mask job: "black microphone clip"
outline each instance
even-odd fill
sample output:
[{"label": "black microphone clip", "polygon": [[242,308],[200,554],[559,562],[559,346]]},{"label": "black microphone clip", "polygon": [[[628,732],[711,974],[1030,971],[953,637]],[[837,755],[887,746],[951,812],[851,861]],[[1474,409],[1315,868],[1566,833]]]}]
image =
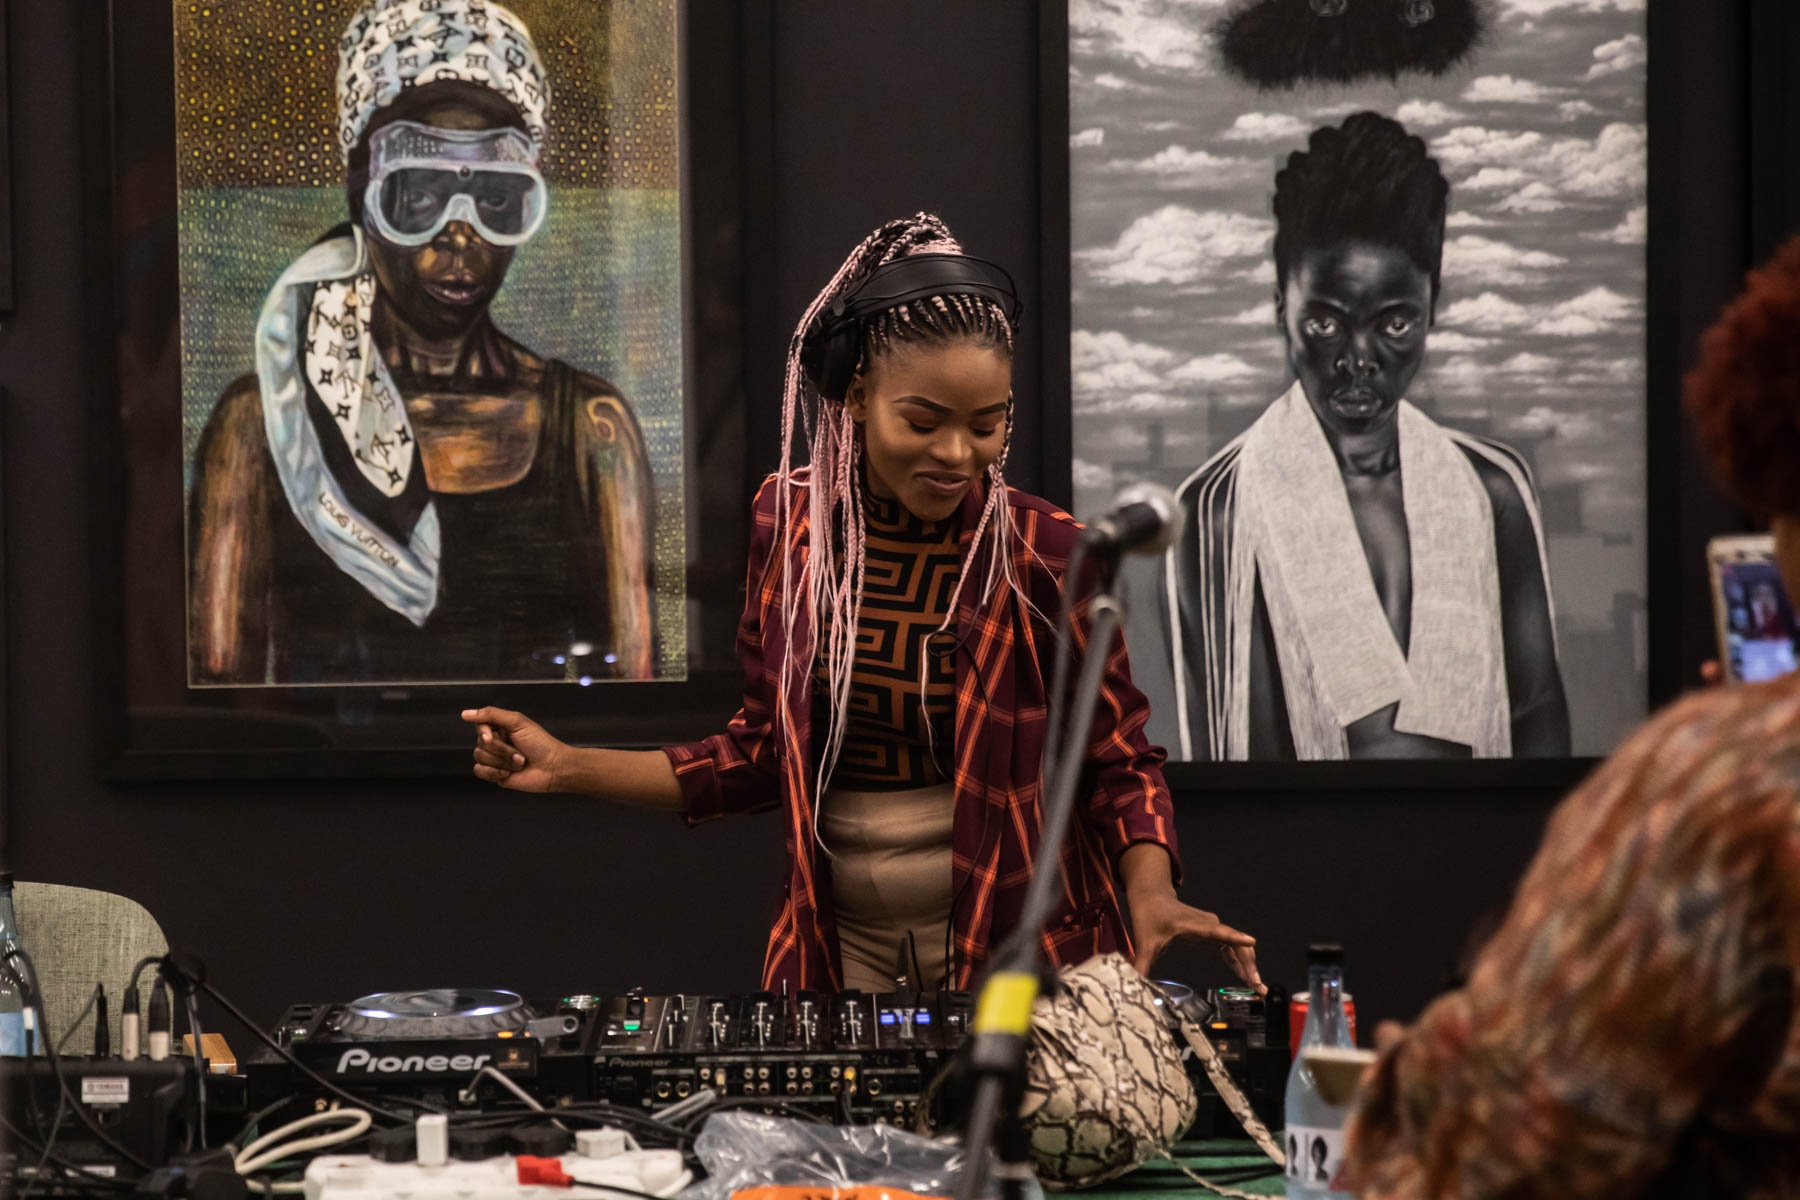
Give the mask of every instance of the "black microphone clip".
[{"label": "black microphone clip", "polygon": [[1091,553],[1114,556],[1129,554],[1158,555],[1175,543],[1182,523],[1180,507],[1173,492],[1160,485],[1140,481],[1118,492],[1112,508],[1091,521],[1083,535]]}]

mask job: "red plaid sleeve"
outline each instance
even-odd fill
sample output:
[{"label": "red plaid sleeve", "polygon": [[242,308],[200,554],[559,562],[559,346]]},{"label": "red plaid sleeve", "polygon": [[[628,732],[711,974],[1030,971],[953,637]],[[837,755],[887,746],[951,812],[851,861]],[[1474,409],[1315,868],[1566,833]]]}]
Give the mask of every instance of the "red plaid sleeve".
[{"label": "red plaid sleeve", "polygon": [[776,807],[782,800],[768,668],[763,651],[762,626],[779,599],[779,574],[768,570],[775,538],[775,482],[767,479],[755,498],[745,602],[737,636],[737,647],[744,678],[741,706],[723,732],[689,744],[664,747],[684,796],[686,819],[693,824],[734,812],[754,812]]},{"label": "red plaid sleeve", "polygon": [[[1170,855],[1174,881],[1179,885],[1181,873],[1171,797],[1161,768],[1167,757],[1165,749],[1150,744],[1144,732],[1149,715],[1148,701],[1132,680],[1127,649],[1121,633],[1106,650],[1107,664],[1095,712],[1089,751],[1093,785],[1086,813],[1114,862],[1129,846],[1148,841],[1164,846]],[[1074,625],[1074,646],[1078,661],[1088,653],[1091,621],[1084,609]]]},{"label": "red plaid sleeve", "polygon": [[[1131,845],[1148,841],[1164,846],[1170,854],[1173,879],[1179,885],[1181,872],[1171,797],[1161,769],[1167,757],[1165,749],[1150,744],[1144,732],[1149,715],[1149,702],[1132,680],[1127,649],[1122,634],[1106,649],[1107,663],[1095,712],[1088,758],[1092,787],[1085,814],[1114,862]],[[1081,526],[1068,514],[1044,504],[1044,511],[1033,514],[1033,537],[1042,563],[1058,577],[1056,602],[1060,602],[1062,574]],[[1085,659],[1090,642],[1091,614],[1086,604],[1077,610],[1072,642],[1077,663]]]}]

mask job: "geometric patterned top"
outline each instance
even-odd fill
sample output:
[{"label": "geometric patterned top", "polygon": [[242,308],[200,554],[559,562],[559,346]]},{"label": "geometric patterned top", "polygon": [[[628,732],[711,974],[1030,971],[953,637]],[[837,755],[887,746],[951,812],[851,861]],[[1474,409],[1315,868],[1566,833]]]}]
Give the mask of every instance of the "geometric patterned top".
[{"label": "geometric patterned top", "polygon": [[[955,517],[930,525],[906,510],[899,500],[876,497],[864,487],[865,537],[865,579],[845,739],[830,785],[866,791],[896,791],[933,785],[947,778],[953,762],[955,668],[954,641],[948,634],[932,637],[942,623],[962,565]],[[920,656],[928,660],[925,708],[933,724],[929,741],[920,709]]]}]

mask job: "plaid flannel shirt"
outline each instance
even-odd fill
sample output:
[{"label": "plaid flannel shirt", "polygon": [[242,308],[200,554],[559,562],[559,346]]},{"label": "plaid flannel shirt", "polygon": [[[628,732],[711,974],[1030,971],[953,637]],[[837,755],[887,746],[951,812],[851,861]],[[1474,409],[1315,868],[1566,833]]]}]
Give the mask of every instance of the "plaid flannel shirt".
[{"label": "plaid flannel shirt", "polygon": [[[1018,922],[1040,837],[1043,756],[1055,634],[1005,591],[981,613],[974,581],[986,573],[979,555],[960,599],[954,630],[961,645],[956,657],[952,939],[956,986],[969,987],[993,946]],[[813,841],[812,655],[805,655],[788,686],[789,719],[778,728],[773,716],[784,657],[781,580],[776,544],[776,481],[771,477],[756,495],[746,600],[737,642],[745,680],[742,706],[722,734],[666,750],[683,791],[689,822],[778,807],[785,809],[787,876],[770,934],[761,985],[832,990],[841,987],[828,861]],[[1172,805],[1160,767],[1167,755],[1144,738],[1148,703],[1132,682],[1122,638],[1111,647],[1090,741],[1085,804],[1062,853],[1063,892],[1041,935],[1045,953],[1059,967],[1110,951],[1132,952],[1115,880],[1116,859],[1129,845],[1148,841],[1167,847],[1179,878]],[[1016,574],[1037,610],[1053,620],[1061,605],[1061,577],[1081,527],[1072,517],[1037,498],[1009,488]],[[793,485],[791,528],[782,542],[797,581],[808,557],[807,474],[799,472]],[[963,501],[961,545],[968,550],[985,495],[976,488]],[[803,647],[813,644],[811,623],[802,611],[792,636]],[[1087,620],[1078,610],[1075,653],[1086,654]]]}]

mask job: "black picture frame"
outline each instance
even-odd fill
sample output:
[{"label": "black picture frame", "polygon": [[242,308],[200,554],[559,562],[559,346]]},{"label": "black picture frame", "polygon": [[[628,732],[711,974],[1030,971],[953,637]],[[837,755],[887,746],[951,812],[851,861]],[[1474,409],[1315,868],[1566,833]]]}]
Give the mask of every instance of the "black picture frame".
[{"label": "black picture frame", "polygon": [[11,76],[7,5],[0,3],[0,314],[11,314],[15,309],[12,199],[13,178],[11,154],[10,92]]},{"label": "black picture frame", "polygon": [[[9,706],[8,635],[9,630],[6,603],[5,505],[0,504],[0,729],[4,729]],[[10,873],[12,869],[11,844],[12,783],[10,773],[10,739],[0,735],[0,873]],[[0,498],[4,498],[6,430],[9,421],[10,399],[4,386],[0,386]]]},{"label": "black picture frame", "polygon": [[[741,676],[734,654],[754,482],[744,425],[745,223],[759,157],[751,153],[769,106],[757,97],[769,85],[754,47],[767,43],[762,7],[721,0],[683,0],[678,4],[684,267],[689,676],[683,681],[601,683],[192,689],[185,674],[185,577],[180,469],[155,475],[142,466],[146,446],[167,455],[180,424],[178,320],[172,10],[167,0],[108,0],[83,7],[84,131],[89,154],[87,268],[94,296],[85,337],[93,361],[91,403],[95,416],[92,531],[97,576],[98,722],[108,779],[468,777],[471,732],[457,717],[462,708],[491,704],[527,711],[571,742],[648,748],[716,732],[738,704]],[[130,692],[131,674],[161,680],[167,695],[150,704]],[[173,678],[154,675],[158,652]]]},{"label": "black picture frame", "polygon": [[[1647,0],[1649,161],[1648,165],[1646,475],[1650,494],[1647,507],[1648,703],[1652,710],[1682,691],[1679,642],[1682,563],[1672,532],[1679,526],[1679,461],[1682,436],[1678,296],[1679,241],[1673,215],[1679,192],[1677,147],[1679,47],[1677,0]],[[1072,488],[1071,238],[1070,209],[1069,0],[1039,0],[1039,87],[1043,294],[1042,299],[1044,393],[1061,411],[1046,413],[1044,442],[1045,494],[1066,503]],[[1168,762],[1163,772],[1176,794],[1216,791],[1285,793],[1479,791],[1532,795],[1567,790],[1589,775],[1601,760],[1592,756],[1557,759],[1393,760],[1358,762]]]}]

